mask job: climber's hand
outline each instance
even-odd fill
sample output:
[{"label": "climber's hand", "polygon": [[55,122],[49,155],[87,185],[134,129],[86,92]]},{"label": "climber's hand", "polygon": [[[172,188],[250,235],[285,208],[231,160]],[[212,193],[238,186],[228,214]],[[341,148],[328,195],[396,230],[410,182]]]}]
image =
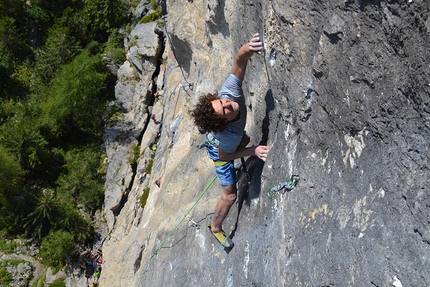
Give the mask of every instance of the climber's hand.
[{"label": "climber's hand", "polygon": [[250,39],[249,43],[249,47],[250,51],[252,51],[256,53],[261,54],[261,52],[263,48],[262,42],[261,42],[259,37],[259,33],[255,33],[251,39]]},{"label": "climber's hand", "polygon": [[255,148],[255,156],[256,156],[261,159],[261,160],[266,161],[267,156],[270,149],[270,147],[268,146],[263,146],[261,145]]}]

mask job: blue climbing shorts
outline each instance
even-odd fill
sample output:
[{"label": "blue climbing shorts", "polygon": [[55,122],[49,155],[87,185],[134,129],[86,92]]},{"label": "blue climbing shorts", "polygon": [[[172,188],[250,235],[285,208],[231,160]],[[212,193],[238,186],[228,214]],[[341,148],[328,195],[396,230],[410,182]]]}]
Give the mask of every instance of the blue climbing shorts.
[{"label": "blue climbing shorts", "polygon": [[215,166],[214,167],[218,179],[221,185],[224,186],[232,185],[236,183],[236,173],[234,167],[234,160],[227,161],[223,161],[219,159],[218,154],[218,147],[216,147],[212,145],[206,145],[210,158],[214,161]]}]

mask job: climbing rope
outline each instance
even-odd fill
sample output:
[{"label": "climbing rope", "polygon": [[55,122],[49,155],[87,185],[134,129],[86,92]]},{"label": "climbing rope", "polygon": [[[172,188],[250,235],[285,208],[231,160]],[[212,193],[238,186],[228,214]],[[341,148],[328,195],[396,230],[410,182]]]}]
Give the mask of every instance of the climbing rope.
[{"label": "climbing rope", "polygon": [[279,191],[285,188],[288,191],[292,190],[296,185],[299,180],[299,176],[297,175],[291,175],[293,176],[289,178],[284,182],[278,183],[277,185],[271,186],[268,190],[267,194],[269,198],[269,199],[273,199],[273,197],[274,193]]},{"label": "climbing rope", "polygon": [[174,228],[163,240],[156,248],[149,259],[142,274],[142,279],[144,274],[148,271],[150,262],[154,256],[158,254],[158,252],[162,247],[169,237],[177,230],[180,225],[185,219],[189,217],[190,212],[194,209],[197,204],[205,194],[214,182],[216,180],[217,176],[216,175],[206,187],[200,195],[192,206],[187,212],[184,216],[177,224]]}]

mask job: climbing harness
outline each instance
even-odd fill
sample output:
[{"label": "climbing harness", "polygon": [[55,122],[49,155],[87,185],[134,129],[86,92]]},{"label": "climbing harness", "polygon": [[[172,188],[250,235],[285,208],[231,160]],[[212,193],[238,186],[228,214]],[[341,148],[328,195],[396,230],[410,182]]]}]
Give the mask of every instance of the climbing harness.
[{"label": "climbing harness", "polygon": [[215,176],[199,196],[195,202],[192,206],[187,212],[184,216],[177,224],[174,228],[163,240],[156,248],[153,252],[146,265],[144,270],[142,274],[143,279],[143,275],[147,272],[149,268],[149,264],[153,257],[158,254],[158,252],[162,247],[170,236],[177,230],[180,225],[186,218],[190,218],[189,214],[190,214],[192,210],[196,207],[197,204],[206,193],[212,185],[216,179],[218,177],[216,176]]},{"label": "climbing harness", "polygon": [[[208,133],[206,139],[206,141],[202,144],[197,145],[198,148],[201,149],[208,146],[218,147],[219,143],[219,140],[212,133]],[[246,167],[245,159],[242,156],[241,161],[242,166],[244,173],[244,178],[249,186],[251,179]],[[213,161],[215,166],[218,167],[222,166],[228,163],[230,161]],[[245,130],[243,134],[246,134]]]},{"label": "climbing harness", "polygon": [[269,199],[273,199],[273,197],[274,193],[279,191],[285,188],[288,191],[292,190],[296,185],[299,180],[299,176],[297,175],[293,175],[284,182],[282,182],[269,188],[267,194],[269,198]]}]

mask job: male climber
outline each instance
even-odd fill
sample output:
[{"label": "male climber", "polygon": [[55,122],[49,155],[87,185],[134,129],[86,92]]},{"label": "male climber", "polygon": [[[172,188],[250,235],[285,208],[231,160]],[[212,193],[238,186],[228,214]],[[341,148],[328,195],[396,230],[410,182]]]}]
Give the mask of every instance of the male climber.
[{"label": "male climber", "polygon": [[240,48],[235,57],[235,62],[229,75],[217,95],[208,94],[200,97],[195,107],[191,112],[194,122],[200,129],[208,131],[206,145],[210,158],[214,161],[216,174],[222,187],[222,195],[216,205],[212,224],[208,227],[223,247],[229,248],[233,246],[233,242],[226,235],[222,228],[222,224],[237,197],[236,176],[234,165],[234,159],[250,156],[256,156],[262,160],[265,161],[270,148],[264,145],[247,147],[250,140],[249,136],[244,132],[246,121],[247,112],[242,89],[242,82],[245,74],[247,63],[251,56],[255,53],[261,54],[262,48],[262,43],[259,38],[259,34],[255,33],[249,42],[245,44]]}]

